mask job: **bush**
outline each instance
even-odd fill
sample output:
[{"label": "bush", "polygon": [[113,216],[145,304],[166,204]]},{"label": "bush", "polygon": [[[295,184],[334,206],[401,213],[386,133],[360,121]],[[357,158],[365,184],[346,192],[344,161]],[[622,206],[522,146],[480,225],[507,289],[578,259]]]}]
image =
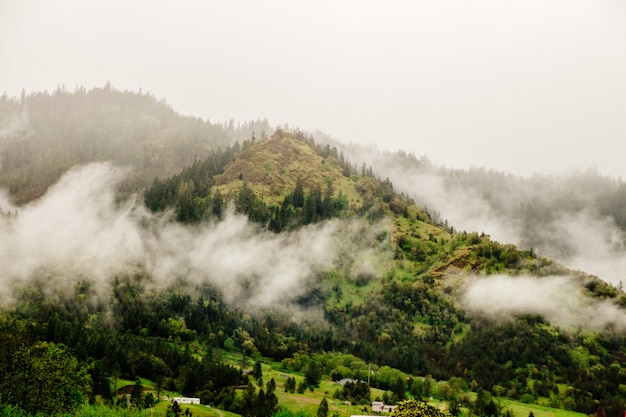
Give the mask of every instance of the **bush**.
[{"label": "bush", "polygon": [[449,417],[450,415],[448,412],[444,411],[433,405],[425,402],[414,400],[407,400],[399,403],[390,415],[393,417]]}]

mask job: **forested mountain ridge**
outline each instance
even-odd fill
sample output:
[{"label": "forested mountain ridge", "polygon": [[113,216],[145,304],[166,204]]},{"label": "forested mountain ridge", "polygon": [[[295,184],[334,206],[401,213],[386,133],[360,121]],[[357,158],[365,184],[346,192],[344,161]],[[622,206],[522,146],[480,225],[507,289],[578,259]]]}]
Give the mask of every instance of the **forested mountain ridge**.
[{"label": "forested mountain ridge", "polygon": [[418,157],[405,151],[385,152],[354,146],[335,144],[352,160],[366,161],[380,176],[389,177],[397,189],[406,193],[420,205],[428,206],[435,218],[444,217],[458,230],[485,231],[498,241],[512,243],[522,248],[532,248],[540,255],[555,259],[573,269],[581,269],[616,285],[624,279],[623,266],[626,259],[626,184],[623,179],[603,175],[600,167],[550,174],[536,174],[529,177],[522,177],[481,167],[462,169],[435,165],[425,156]]},{"label": "forested mountain ridge", "polygon": [[[145,215],[141,207],[123,207],[104,219],[123,224],[123,237],[132,241],[134,228],[144,247],[171,244],[142,258],[133,258],[108,277],[93,269],[92,252],[86,270],[34,268],[34,275],[11,281],[16,301],[1,308],[7,313],[0,320],[0,352],[12,361],[0,363],[0,404],[18,404],[29,411],[40,411],[41,398],[29,394],[20,363],[46,371],[55,358],[66,365],[81,384],[68,386],[67,403],[58,409],[69,410],[81,399],[112,402],[116,378],[147,378],[163,387],[244,415],[266,416],[276,409],[270,394],[276,387],[262,386],[263,398],[241,369],[223,361],[222,351],[259,359],[263,356],[279,361],[284,372],[317,373],[318,377],[362,379],[371,368],[371,385],[388,391],[391,402],[405,395],[430,396],[425,381],[447,380],[455,383],[440,384],[439,398],[470,407],[472,402],[460,392],[465,389],[589,413],[602,406],[610,416],[622,415],[626,396],[626,349],[621,321],[599,321],[595,328],[578,321],[560,322],[552,310],[562,308],[562,300],[536,297],[553,309],[535,308],[489,314],[467,299],[474,282],[493,289],[511,281],[567,285],[568,303],[583,301],[603,313],[623,314],[626,300],[621,290],[580,272],[572,272],[550,260],[479,233],[459,231],[417,205],[365,164],[358,166],[333,147],[315,142],[309,135],[279,131],[270,136],[252,137],[240,144],[225,139],[219,147],[209,146],[201,134],[196,143],[207,153],[191,155],[182,146],[187,166],[159,176],[144,192],[145,205],[155,213]],[[13,216],[0,216],[0,230],[8,237],[39,206],[26,204]],[[9,191],[35,199],[34,187],[27,185]],[[69,208],[78,223],[83,200]],[[175,263],[172,253],[196,252]],[[209,244],[226,234],[226,246]],[[509,291],[516,298],[529,302],[522,292]],[[178,222],[162,214],[172,209]],[[17,248],[2,242],[0,250]],[[315,377],[306,382],[315,390]],[[258,297],[270,293],[269,302]],[[262,248],[254,262],[249,258]],[[16,164],[10,172],[21,172]]]},{"label": "forested mountain ridge", "polygon": [[[247,143],[244,149],[219,177],[217,183],[223,194],[228,194],[233,190],[238,190],[244,182],[257,194],[263,197],[266,202],[270,202],[274,197],[281,198],[286,190],[294,189],[299,178],[302,183],[303,189],[307,191],[315,187],[325,187],[328,183],[333,184],[333,188],[347,192],[353,191],[354,187],[349,186],[350,179],[344,173],[346,161],[340,162],[336,150],[333,152],[329,147],[325,157],[318,154],[303,141],[298,141],[296,137],[281,130],[277,130],[268,140],[262,140],[262,144],[258,145],[256,139]],[[328,157],[329,163],[325,164]],[[352,193],[351,197],[357,197]]]},{"label": "forested mountain ridge", "polygon": [[110,161],[135,169],[122,186],[129,192],[135,192],[148,185],[154,178],[172,175],[193,162],[194,157],[204,158],[210,151],[233,143],[225,128],[200,119],[178,115],[165,101],[141,92],[117,91],[108,84],[103,87],[89,90],[78,88],[72,92],[60,87],[52,93],[45,92],[24,94],[18,99],[1,96],[0,102],[0,187],[7,189],[15,203],[22,204],[39,197],[71,167],[95,161]]},{"label": "forested mountain ridge", "polygon": [[[473,275],[506,274],[510,275],[559,276],[569,275],[579,283],[578,290],[602,298],[616,298],[622,306],[626,300],[619,290],[591,277],[573,273],[549,260],[539,258],[531,251],[519,251],[513,245],[501,244],[477,233],[455,232],[451,227],[433,221],[425,210],[416,206],[405,196],[396,193],[390,181],[377,179],[370,168],[358,170],[347,162],[341,172],[352,192],[343,187],[342,195],[358,195],[327,218],[321,215],[324,211],[320,203],[319,217],[293,217],[298,225],[333,217],[363,217],[373,224],[384,218],[393,219],[389,231],[395,264],[382,277],[366,273],[353,275],[340,268],[325,274],[321,285],[314,286],[302,303],[324,306],[326,320],[338,330],[327,333],[319,348],[346,351],[368,360],[419,373],[431,373],[441,378],[463,375],[480,386],[503,387],[502,392],[515,398],[548,397],[553,405],[592,410],[595,397],[607,387],[596,382],[610,377],[598,368],[593,371],[579,369],[583,363],[567,354],[569,347],[576,346],[574,352],[604,352],[607,367],[616,365],[622,370],[620,346],[624,334],[601,333],[600,339],[585,339],[582,334],[563,333],[539,315],[520,314],[509,321],[495,322],[468,315],[456,296],[463,291],[465,281]],[[216,173],[215,188],[219,189],[220,180],[230,186],[226,192],[242,212],[273,230],[280,231],[282,207],[293,205],[294,194],[301,194],[301,204],[293,207],[303,213],[308,201],[324,201],[313,191],[322,185],[309,185],[309,194],[295,184],[292,192],[279,194],[267,190],[278,189],[272,181],[282,181],[281,176],[272,176],[266,166],[273,161],[267,150],[280,140],[299,141],[299,146],[309,145],[320,155],[326,155],[326,171],[339,172],[339,160],[345,159],[332,148],[317,145],[309,139],[278,132],[276,136],[267,140],[247,142],[244,148],[224,170],[228,175]],[[546,368],[534,376],[542,375],[541,384],[530,385],[535,367]],[[288,144],[284,163],[288,166],[297,156]],[[568,392],[556,389],[566,381],[580,387]],[[308,165],[312,173],[321,165],[318,158]],[[626,374],[620,370],[614,377],[622,381]],[[180,200],[174,199],[169,204],[180,208]],[[256,151],[265,157],[255,159],[251,154]],[[577,382],[582,372],[590,378]],[[603,346],[613,346],[611,353]],[[322,177],[317,180],[333,184]],[[329,195],[330,202],[338,193]]]},{"label": "forested mountain ridge", "polygon": [[395,193],[389,180],[377,181],[371,169],[363,167],[359,170],[334,149],[326,145],[316,145],[313,139],[300,132],[293,134],[278,130],[270,137],[259,140],[253,138],[244,142],[242,148],[237,145],[212,154],[204,161],[197,160],[180,174],[164,180],[156,180],[145,194],[146,205],[154,211],[163,210],[168,206],[176,208],[178,220],[185,222],[201,220],[210,208],[219,215],[226,200],[234,201],[238,209],[259,222],[269,222],[272,230],[279,231],[292,220],[289,216],[304,217],[305,224],[332,217],[339,212],[357,213],[382,216],[383,212],[373,213],[383,206],[398,213],[406,209],[411,203],[406,196]]}]

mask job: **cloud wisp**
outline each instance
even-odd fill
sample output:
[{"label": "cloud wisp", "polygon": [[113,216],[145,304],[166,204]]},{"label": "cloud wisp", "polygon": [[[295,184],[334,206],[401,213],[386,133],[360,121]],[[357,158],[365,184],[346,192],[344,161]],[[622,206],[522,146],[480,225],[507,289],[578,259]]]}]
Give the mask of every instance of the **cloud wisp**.
[{"label": "cloud wisp", "polygon": [[[192,288],[194,284],[210,283],[221,289],[227,301],[248,308],[281,307],[289,306],[307,290],[307,285],[319,271],[346,260],[337,257],[346,251],[345,242],[351,242],[350,250],[356,258],[361,251],[371,250],[364,242],[371,244],[371,239],[359,237],[367,228],[363,225],[330,221],[305,227],[293,232],[277,234],[265,231],[230,209],[222,220],[195,225],[183,225],[170,221],[167,214],[156,215],[147,211],[143,205],[132,199],[121,204],[116,202],[115,187],[125,175],[125,170],[113,167],[110,163],[94,163],[70,170],[41,199],[19,208],[13,207],[5,197],[0,197],[0,207],[4,213],[0,218],[0,295],[7,301],[35,277],[54,277],[54,284],[70,291],[78,280],[91,280],[101,295],[106,296],[113,277],[142,269],[150,274],[154,286],[166,287],[179,279],[184,279]],[[388,250],[383,241],[381,249]]]},{"label": "cloud wisp", "polygon": [[610,301],[593,298],[585,295],[580,280],[567,276],[532,277],[528,276],[513,277],[500,275],[473,279],[467,286],[459,300],[462,306],[470,313],[488,317],[495,320],[507,320],[517,315],[532,314],[539,314],[547,320],[566,330],[589,329],[601,331],[610,329],[626,331],[626,313]]},{"label": "cloud wisp", "polygon": [[606,281],[617,285],[621,281],[626,281],[626,233],[620,229],[613,219],[599,213],[598,202],[603,196],[583,182],[597,180],[593,172],[568,176],[552,176],[527,179],[478,169],[456,173],[430,164],[429,160],[408,158],[371,148],[353,146],[344,148],[349,160],[366,162],[382,178],[388,177],[397,189],[413,198],[417,204],[426,206],[431,213],[437,213],[457,230],[484,232],[496,241],[515,244],[522,249],[532,248],[539,255],[554,259],[568,267],[596,275]]},{"label": "cloud wisp", "polygon": [[[327,268],[342,268],[350,280],[376,279],[391,267],[393,253],[388,237],[388,225],[381,223],[375,226],[357,221],[330,221],[305,227],[293,232],[276,234],[264,230],[241,215],[228,211],[222,220],[194,225],[182,225],[171,221],[168,214],[152,214],[133,198],[119,204],[114,190],[127,172],[108,163],[94,163],[70,170],[40,199],[22,207],[13,207],[4,193],[0,195],[0,298],[5,304],[14,299],[15,294],[35,280],[44,278],[51,292],[71,294],[77,282],[88,280],[103,299],[107,299],[113,278],[142,270],[151,275],[150,285],[163,289],[182,279],[192,288],[209,282],[221,290],[227,302],[252,311],[258,308],[294,308],[297,300],[316,283],[317,274]],[[521,314],[539,314],[565,329],[626,330],[626,314],[609,301],[586,297],[580,278],[560,276],[538,278],[528,277],[489,276],[470,280],[458,302],[470,312],[496,318],[512,317]],[[585,235],[582,225],[580,230],[569,229],[572,236]],[[568,224],[580,223],[580,219],[572,219]]]}]

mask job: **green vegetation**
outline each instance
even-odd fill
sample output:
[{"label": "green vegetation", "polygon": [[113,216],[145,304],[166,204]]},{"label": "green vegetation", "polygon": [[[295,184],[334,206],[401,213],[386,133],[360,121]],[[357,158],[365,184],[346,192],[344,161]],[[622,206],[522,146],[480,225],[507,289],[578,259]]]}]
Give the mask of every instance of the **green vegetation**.
[{"label": "green vegetation", "polygon": [[[124,192],[145,187],[144,204],[155,213],[173,209],[176,221],[193,225],[221,219],[227,207],[245,215],[271,234],[304,229],[319,222],[335,222],[341,232],[340,262],[315,271],[293,306],[297,315],[279,308],[250,309],[244,301],[231,302],[213,283],[187,279],[183,270],[169,281],[159,283],[139,265],[112,279],[103,295],[89,276],[71,277],[75,283],[72,294],[58,294],[47,287],[55,272],[44,271],[20,287],[15,305],[4,306],[0,326],[0,416],[35,415],[161,415],[230,416],[350,415],[368,412],[372,400],[401,404],[393,415],[411,415],[544,416],[542,406],[562,410],[549,412],[562,417],[594,413],[601,408],[611,417],[622,416],[626,397],[626,340],[620,331],[592,332],[560,329],[540,316],[525,314],[498,321],[468,314],[456,299],[467,275],[526,274],[537,276],[570,273],[551,261],[474,232],[458,232],[395,190],[389,180],[377,178],[371,168],[355,166],[333,147],[317,144],[303,133],[278,131],[270,137],[246,139],[241,145],[228,141],[225,128],[182,118],[149,96],[119,93],[106,88],[73,94],[31,95],[22,104],[5,100],[1,105],[18,109],[27,104],[33,111],[69,100],[67,106],[75,111],[74,99],[111,101],[110,110],[95,113],[112,118],[107,131],[93,133],[100,141],[122,132],[130,163],[147,169],[128,183]],[[26,160],[35,143],[25,142],[23,148],[9,146],[11,161],[3,159],[0,183],[8,187],[15,201],[26,202],[40,195],[76,159],[57,155],[32,173]],[[114,150],[58,138],[61,153],[88,160],[115,157]],[[625,304],[622,290],[585,276],[579,290],[591,297]],[[203,405],[177,408],[162,395],[200,397]],[[41,115],[33,118],[36,136],[56,125]],[[82,138],[93,124],[87,119],[82,127],[63,126],[60,132],[74,132]],[[357,246],[370,248],[366,255],[355,255]],[[199,152],[191,158],[183,151],[186,146]],[[158,152],[151,157],[140,150],[145,146]],[[121,95],[128,103],[119,108],[114,104]],[[127,122],[135,128],[129,134],[124,127]],[[254,274],[248,284],[254,293]],[[171,133],[181,141],[165,138]]]},{"label": "green vegetation", "polygon": [[407,400],[399,403],[390,415],[393,417],[445,417],[450,415],[448,413],[431,404],[412,400]]}]

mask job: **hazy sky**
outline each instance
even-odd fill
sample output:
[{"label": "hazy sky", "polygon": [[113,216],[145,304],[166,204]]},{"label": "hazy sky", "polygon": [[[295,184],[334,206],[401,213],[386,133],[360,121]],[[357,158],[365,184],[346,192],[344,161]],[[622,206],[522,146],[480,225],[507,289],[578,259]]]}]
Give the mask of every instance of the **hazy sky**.
[{"label": "hazy sky", "polygon": [[168,101],[177,112],[217,121],[268,118],[271,124],[287,123],[306,129],[319,129],[345,142],[375,143],[382,148],[407,150],[429,157],[433,162],[453,167],[485,166],[514,173],[551,172],[594,166],[601,172],[626,178],[626,3],[622,0],[577,0],[341,1],[170,1],[0,0],[0,91],[17,96],[21,91],[54,90],[57,85],[95,87],[110,81],[115,88],[148,91]]}]

